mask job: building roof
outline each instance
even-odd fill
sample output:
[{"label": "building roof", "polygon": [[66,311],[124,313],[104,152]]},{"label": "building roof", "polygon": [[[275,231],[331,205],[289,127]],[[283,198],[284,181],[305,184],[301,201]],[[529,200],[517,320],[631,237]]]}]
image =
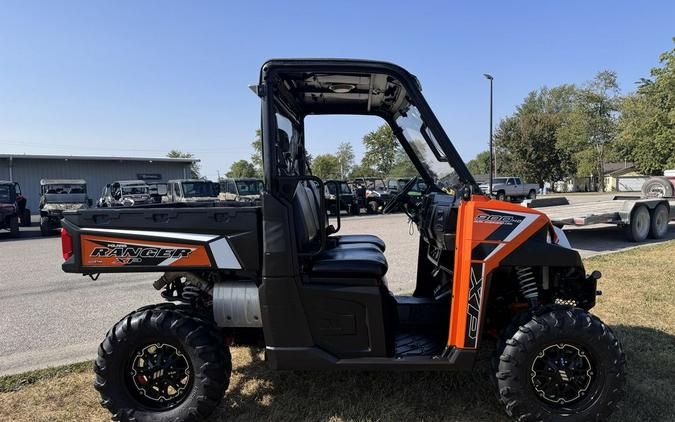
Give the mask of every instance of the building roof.
[{"label": "building roof", "polygon": [[628,169],[632,169],[634,166],[634,162],[613,162],[611,163],[604,163],[603,166],[605,175],[608,175],[617,172],[623,171]]},{"label": "building roof", "polygon": [[157,157],[126,157],[104,156],[96,156],[52,155],[11,154],[0,154],[0,158],[23,159],[35,159],[58,160],[77,160],[100,161],[134,161],[157,162],[173,162],[190,164],[201,161],[195,158],[179,158]]}]

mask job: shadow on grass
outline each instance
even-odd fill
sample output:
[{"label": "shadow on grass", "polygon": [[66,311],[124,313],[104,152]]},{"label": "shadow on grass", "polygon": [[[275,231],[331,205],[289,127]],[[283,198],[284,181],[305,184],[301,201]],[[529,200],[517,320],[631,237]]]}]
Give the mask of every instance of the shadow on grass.
[{"label": "shadow on grass", "polygon": [[[429,421],[508,421],[497,400],[489,376],[489,366],[486,360],[479,361],[474,372],[413,372],[287,371],[277,372],[269,369],[263,359],[262,349],[243,349],[245,362],[235,368],[231,384],[224,400],[211,420],[218,421]],[[658,421],[675,420],[675,394],[672,388],[675,382],[675,337],[663,332],[647,328],[621,325],[613,328],[623,345],[628,361],[628,379],[625,396],[611,419],[615,421]]]}]

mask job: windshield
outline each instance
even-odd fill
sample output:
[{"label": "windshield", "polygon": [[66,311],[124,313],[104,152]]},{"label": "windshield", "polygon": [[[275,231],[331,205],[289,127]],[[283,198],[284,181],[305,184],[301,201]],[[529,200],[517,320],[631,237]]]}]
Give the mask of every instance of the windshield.
[{"label": "windshield", "polygon": [[49,184],[44,187],[46,194],[82,194],[86,193],[86,185],[80,184]]},{"label": "windshield", "polygon": [[201,182],[183,182],[182,184],[184,197],[214,197],[218,196],[218,191],[215,184],[207,181]]},{"label": "windshield", "polygon": [[148,187],[146,186],[123,186],[122,189],[122,193],[126,195],[137,195],[148,194]]},{"label": "windshield", "polygon": [[[343,194],[350,194],[352,193],[347,183],[341,182],[342,183],[338,183],[340,187],[340,193]],[[329,193],[334,195],[336,192],[336,184],[334,183],[327,183],[326,185]]]},{"label": "windshield", "polygon": [[247,181],[241,180],[236,182],[237,188],[240,195],[259,195],[262,190],[263,186],[263,182],[259,180],[255,180]]},{"label": "windshield", "polygon": [[398,117],[395,122],[402,129],[404,137],[423,166],[434,181],[442,187],[447,186],[454,186],[458,184],[459,179],[455,171],[447,161],[447,159],[435,136],[425,124],[421,117],[419,110],[412,104],[405,114]]},{"label": "windshield", "polygon": [[0,203],[10,203],[10,186],[6,185],[0,185]]}]

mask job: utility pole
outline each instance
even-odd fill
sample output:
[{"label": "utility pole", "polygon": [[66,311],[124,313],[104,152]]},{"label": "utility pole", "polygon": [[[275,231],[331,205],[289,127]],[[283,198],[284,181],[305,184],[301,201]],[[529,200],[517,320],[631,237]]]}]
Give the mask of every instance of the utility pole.
[{"label": "utility pole", "polygon": [[489,122],[489,152],[490,156],[489,171],[489,187],[488,196],[492,195],[493,178],[496,174],[496,158],[494,154],[493,147],[493,77],[489,74],[484,74],[485,78],[489,80],[490,84],[490,98],[489,111],[490,115]]}]

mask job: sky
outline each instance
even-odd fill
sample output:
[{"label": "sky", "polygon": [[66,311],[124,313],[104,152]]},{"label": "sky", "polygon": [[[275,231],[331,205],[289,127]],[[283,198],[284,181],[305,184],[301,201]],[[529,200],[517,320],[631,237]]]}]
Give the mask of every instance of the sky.
[{"label": "sky", "polygon": [[[392,1],[235,2],[225,1],[0,1],[0,153],[163,157],[171,148],[192,152],[201,160],[203,176],[213,179],[225,173],[234,161],[251,157],[251,142],[260,121],[260,102],[246,86],[257,82],[260,65],[268,59],[282,57],[329,57],[386,60],[403,66],[420,79],[425,97],[466,162],[488,146],[489,87],[483,73],[494,75],[494,123],[511,114],[530,90],[567,83],[582,84],[604,68],[617,71],[622,93],[632,92],[638,79],[647,76],[661,53],[672,48],[675,34],[675,2],[567,1],[456,2]],[[361,137],[382,123],[375,118],[322,116],[307,121],[307,146],[312,155],[333,152],[340,141],[353,143],[358,160],[363,155]]]}]

